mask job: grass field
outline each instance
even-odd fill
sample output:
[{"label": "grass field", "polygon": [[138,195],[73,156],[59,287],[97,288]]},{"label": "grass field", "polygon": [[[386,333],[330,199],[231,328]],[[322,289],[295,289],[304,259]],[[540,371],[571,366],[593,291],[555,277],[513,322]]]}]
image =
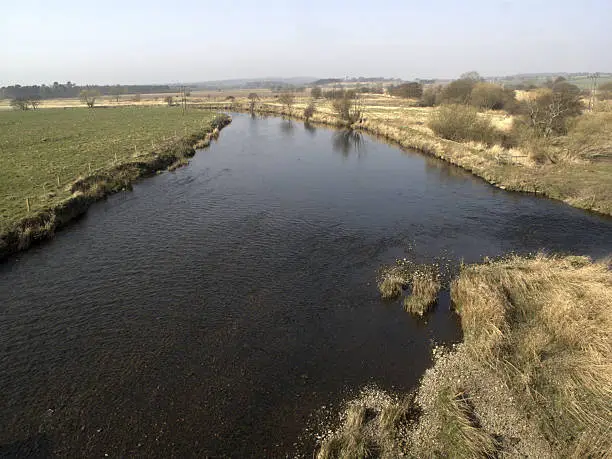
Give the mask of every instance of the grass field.
[{"label": "grass field", "polygon": [[110,171],[117,170],[129,163],[138,164],[141,169],[161,154],[165,154],[168,162],[173,159],[169,152],[179,144],[183,152],[190,150],[196,141],[212,131],[216,117],[214,113],[201,110],[189,110],[183,115],[179,107],[123,107],[110,109],[45,109],[25,111],[0,111],[0,221],[0,236],[25,218],[29,218],[62,204],[75,193],[74,184],[79,178],[92,177],[104,177],[106,181],[110,181]]}]

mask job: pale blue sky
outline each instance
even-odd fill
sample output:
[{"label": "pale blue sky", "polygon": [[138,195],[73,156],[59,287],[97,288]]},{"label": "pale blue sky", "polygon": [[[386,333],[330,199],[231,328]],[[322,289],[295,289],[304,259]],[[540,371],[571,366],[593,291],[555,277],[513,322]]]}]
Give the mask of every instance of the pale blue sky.
[{"label": "pale blue sky", "polygon": [[275,76],[382,76],[403,78],[454,77],[465,71],[476,70],[484,75],[501,75],[527,72],[612,71],[612,0],[492,0],[302,1],[223,1],[181,0],[167,1],[3,0],[0,16],[0,85],[37,83],[70,80],[77,83],[153,83]]}]

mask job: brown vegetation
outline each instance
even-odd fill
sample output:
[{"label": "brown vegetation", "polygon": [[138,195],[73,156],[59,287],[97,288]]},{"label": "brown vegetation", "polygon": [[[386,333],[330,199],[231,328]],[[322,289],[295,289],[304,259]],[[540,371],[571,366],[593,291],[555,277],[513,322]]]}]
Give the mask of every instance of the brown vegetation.
[{"label": "brown vegetation", "polygon": [[504,260],[465,267],[453,283],[451,291],[453,301],[460,315],[466,342],[472,357],[502,376],[526,411],[536,416],[541,430],[554,449],[562,456],[581,457],[604,457],[612,448],[612,395],[609,390],[612,385],[612,272],[607,262],[594,263],[585,257],[553,257],[539,255],[530,259],[515,256]]},{"label": "brown vegetation", "polygon": [[[539,254],[528,258],[516,256],[463,267],[451,286],[452,301],[461,319],[465,342],[449,351],[434,347],[434,366],[427,371],[414,398],[393,398],[381,392],[366,391],[349,403],[341,415],[343,420],[335,432],[325,437],[318,451],[318,458],[371,457],[449,457],[468,458],[501,457],[607,457],[612,449],[612,358],[612,267],[609,261],[594,262],[585,257],[572,256],[560,257]],[[382,404],[387,407],[389,422],[384,422]]]}]

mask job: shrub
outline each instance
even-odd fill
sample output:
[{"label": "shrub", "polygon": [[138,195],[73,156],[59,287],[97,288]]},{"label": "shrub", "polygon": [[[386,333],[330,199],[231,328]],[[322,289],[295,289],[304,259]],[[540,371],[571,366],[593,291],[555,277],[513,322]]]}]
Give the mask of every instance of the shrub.
[{"label": "shrub", "polygon": [[441,102],[451,104],[465,104],[469,103],[472,90],[477,82],[470,78],[466,78],[453,81],[443,88],[441,95]]},{"label": "shrub", "polygon": [[573,159],[591,160],[602,158],[612,158],[612,117],[612,113],[606,112],[597,112],[584,115],[576,118],[574,122],[569,125],[569,130],[566,138],[563,138],[563,144],[569,157]]},{"label": "shrub", "polygon": [[480,142],[491,145],[498,141],[500,136],[488,119],[479,116],[475,108],[463,105],[443,105],[436,110],[429,122],[429,127],[438,135],[443,138],[455,141],[473,141]]},{"label": "shrub", "polygon": [[424,90],[422,95],[419,101],[419,106],[424,107],[431,107],[439,104],[441,96],[441,90],[439,86],[434,86]]},{"label": "shrub", "polygon": [[478,82],[480,83],[476,83],[470,94],[470,104],[481,109],[487,109],[500,110],[511,104],[514,99],[514,91],[510,90],[506,90],[499,85],[490,83]]},{"label": "shrub", "polygon": [[423,87],[421,83],[415,82],[408,82],[410,83],[405,83],[395,86],[390,86],[388,89],[389,94],[395,96],[406,98],[420,98],[423,94]]}]

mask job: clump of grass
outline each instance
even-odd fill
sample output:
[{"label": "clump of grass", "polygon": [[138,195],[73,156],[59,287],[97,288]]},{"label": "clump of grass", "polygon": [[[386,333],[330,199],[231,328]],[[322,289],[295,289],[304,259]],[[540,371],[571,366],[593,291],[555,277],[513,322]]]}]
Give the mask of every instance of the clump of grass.
[{"label": "clump of grass", "polygon": [[493,457],[498,449],[498,444],[493,436],[481,428],[467,395],[464,391],[451,391],[449,387],[440,392],[436,401],[436,409],[441,417],[441,428],[437,435],[438,444],[444,445],[445,451],[452,453],[452,457],[467,459]]},{"label": "clump of grass", "polygon": [[466,343],[474,358],[482,361],[504,378],[526,411],[536,416],[543,434],[561,456],[582,457],[603,457],[612,450],[612,391],[612,273],[608,262],[593,262],[585,257],[559,257],[539,254],[531,258],[514,256],[498,261],[464,267],[451,289],[452,300],[460,315]]},{"label": "clump of grass", "polygon": [[405,298],[403,304],[406,311],[421,316],[425,314],[436,301],[441,285],[438,272],[430,267],[424,269],[416,270],[412,276],[412,291],[410,295]]},{"label": "clump of grass", "polygon": [[380,271],[378,284],[378,288],[382,298],[390,300],[400,297],[404,289],[411,288],[411,294],[405,297],[403,303],[406,311],[423,316],[435,302],[439,291],[441,287],[439,272],[437,266],[433,265],[417,264],[405,259],[401,260],[397,260],[394,265],[383,267]]},{"label": "clump of grass", "polygon": [[367,388],[355,399],[350,401],[345,410],[341,413],[342,421],[338,429],[331,435],[324,439],[316,455],[317,459],[384,457],[393,457],[397,455],[401,426],[408,422],[413,413],[414,407],[412,397],[396,398],[375,389]]}]

